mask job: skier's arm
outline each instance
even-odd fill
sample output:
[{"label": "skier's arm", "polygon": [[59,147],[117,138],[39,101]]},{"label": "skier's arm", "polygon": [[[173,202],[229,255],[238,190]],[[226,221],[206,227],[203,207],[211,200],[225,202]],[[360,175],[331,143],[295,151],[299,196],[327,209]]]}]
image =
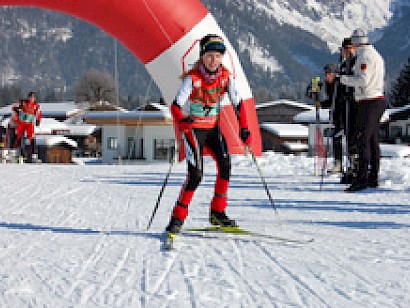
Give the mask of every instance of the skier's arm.
[{"label": "skier's arm", "polygon": [[231,101],[238,119],[239,126],[240,130],[240,136],[242,140],[245,144],[250,144],[250,132],[248,127],[248,123],[246,115],[246,111],[245,106],[237,90],[236,84],[234,78],[230,76],[228,85],[227,89],[230,101]]},{"label": "skier's arm", "polygon": [[190,123],[192,123],[192,119],[187,115],[183,113],[183,108],[188,101],[193,88],[192,82],[192,78],[188,75],[184,80],[178,91],[177,95],[171,107],[171,113],[175,123],[180,131],[184,131],[190,128]]},{"label": "skier's arm", "polygon": [[42,113],[40,109],[38,109],[36,116],[36,126],[39,126],[41,122],[42,118]]}]

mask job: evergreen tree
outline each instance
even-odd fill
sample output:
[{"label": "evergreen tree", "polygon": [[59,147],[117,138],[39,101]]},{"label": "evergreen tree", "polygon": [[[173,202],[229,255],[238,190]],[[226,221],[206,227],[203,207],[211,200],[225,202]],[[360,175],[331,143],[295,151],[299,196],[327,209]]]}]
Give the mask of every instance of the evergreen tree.
[{"label": "evergreen tree", "polygon": [[391,102],[392,106],[397,107],[404,106],[410,104],[410,58],[409,56],[407,63],[401,71],[399,76],[395,83],[393,84],[391,93],[390,94]]}]

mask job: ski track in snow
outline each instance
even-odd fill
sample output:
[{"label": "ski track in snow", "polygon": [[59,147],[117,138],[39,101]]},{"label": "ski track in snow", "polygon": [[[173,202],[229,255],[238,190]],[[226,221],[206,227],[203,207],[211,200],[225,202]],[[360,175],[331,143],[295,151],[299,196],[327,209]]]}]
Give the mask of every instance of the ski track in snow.
[{"label": "ski track in snow", "polygon": [[[128,166],[96,166],[4,165],[0,185],[2,200],[0,207],[0,307],[283,307],[407,307],[410,302],[410,260],[408,249],[410,207],[408,174],[410,167],[409,161],[382,163],[381,188],[377,191],[346,195],[334,177],[327,177],[321,192],[319,188],[320,178],[310,176],[312,161],[305,158],[272,155],[259,160],[279,213],[273,212],[254,166],[245,157],[234,160],[228,210],[245,229],[297,239],[316,238],[312,244],[292,244],[273,240],[231,235],[219,237],[177,236],[174,251],[163,251],[161,241],[163,231],[185,176],[184,164],[175,165],[152,227],[152,231],[144,231],[154,205],[167,168],[167,164]],[[213,163],[206,162],[204,180],[194,197],[186,227],[206,226],[215,173]]]}]

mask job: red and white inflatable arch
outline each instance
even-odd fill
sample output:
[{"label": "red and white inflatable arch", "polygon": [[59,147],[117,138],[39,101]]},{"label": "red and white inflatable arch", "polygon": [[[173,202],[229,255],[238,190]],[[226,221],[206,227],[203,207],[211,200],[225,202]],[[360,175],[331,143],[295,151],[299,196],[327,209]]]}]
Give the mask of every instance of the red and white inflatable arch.
[{"label": "red and white inflatable arch", "polygon": [[[33,6],[60,12],[68,14],[89,22],[97,26],[113,36],[123,44],[143,63],[158,86],[166,102],[171,103],[174,98],[181,81],[179,77],[184,69],[188,69],[197,60],[199,53],[198,44],[195,44],[201,37],[209,33],[219,34],[224,37],[228,51],[223,64],[235,74],[239,93],[243,97],[252,136],[252,146],[255,154],[260,155],[261,151],[261,144],[259,128],[252,93],[236,53],[216,21],[199,0],[162,1],[158,0],[124,0],[118,1],[96,0],[0,0],[0,5],[19,6]],[[234,119],[233,109],[227,101],[223,110],[221,124],[223,132],[227,139],[231,153],[243,153],[242,145],[238,135],[238,128]]]}]

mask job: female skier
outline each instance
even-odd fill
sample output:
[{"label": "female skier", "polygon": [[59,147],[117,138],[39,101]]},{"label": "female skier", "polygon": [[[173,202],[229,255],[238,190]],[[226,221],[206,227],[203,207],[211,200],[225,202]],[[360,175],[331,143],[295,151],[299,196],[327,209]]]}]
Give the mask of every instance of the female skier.
[{"label": "female skier", "polygon": [[165,229],[170,233],[179,233],[188,213],[188,207],[196,189],[202,180],[204,146],[216,162],[218,171],[214,189],[214,196],[211,202],[209,220],[211,224],[223,226],[236,226],[236,222],[227,216],[225,210],[227,206],[227,195],[230,173],[230,157],[226,141],[220,130],[219,124],[221,108],[221,101],[227,94],[238,116],[240,131],[240,137],[247,146],[250,142],[250,132],[247,125],[245,110],[237,91],[233,77],[230,73],[222,64],[222,59],[226,49],[223,39],[219,35],[210,34],[203,37],[200,41],[200,57],[192,70],[182,76],[183,82],[171,107],[172,115],[177,128],[183,133],[187,164],[187,177],[173,211],[169,224]]}]

